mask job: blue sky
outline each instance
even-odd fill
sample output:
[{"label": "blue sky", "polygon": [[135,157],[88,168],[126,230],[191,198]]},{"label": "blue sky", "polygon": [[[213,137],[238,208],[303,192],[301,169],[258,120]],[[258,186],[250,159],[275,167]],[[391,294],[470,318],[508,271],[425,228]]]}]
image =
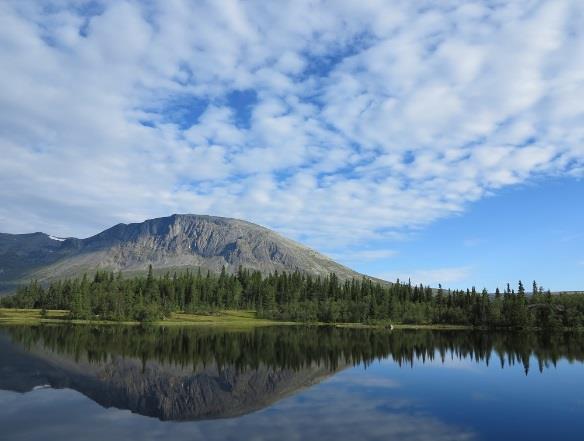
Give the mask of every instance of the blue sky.
[{"label": "blue sky", "polygon": [[584,191],[584,181],[561,178],[541,179],[529,184],[506,188],[469,206],[461,215],[445,218],[399,240],[375,244],[383,249],[391,249],[395,252],[387,258],[358,259],[350,264],[358,269],[379,275],[390,280],[411,278],[422,280],[432,280],[447,287],[467,288],[475,285],[479,290],[485,287],[493,291],[497,286],[503,289],[508,282],[514,289],[520,279],[530,288],[533,279],[546,288],[561,290],[573,290],[583,286],[584,264],[582,257],[584,246],[584,209],[581,202]]},{"label": "blue sky", "polygon": [[297,1],[288,3],[226,0],[221,2],[159,1],[5,1],[0,3],[0,154],[0,232],[44,231],[57,236],[88,236],[119,222],[133,222],[177,212],[209,214],[243,218],[272,228],[366,273],[390,278],[411,276],[416,282],[493,288],[508,281],[536,278],[552,289],[582,289],[584,279],[581,227],[584,165],[584,4],[578,0],[492,2],[488,1]]}]

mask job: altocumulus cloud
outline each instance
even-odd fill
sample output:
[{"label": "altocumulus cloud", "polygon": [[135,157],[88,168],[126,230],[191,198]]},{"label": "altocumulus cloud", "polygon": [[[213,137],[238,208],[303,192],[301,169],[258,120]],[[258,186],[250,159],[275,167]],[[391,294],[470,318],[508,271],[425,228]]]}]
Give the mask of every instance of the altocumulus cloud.
[{"label": "altocumulus cloud", "polygon": [[584,164],[584,2],[577,0],[491,2],[453,1],[427,2],[391,1],[197,2],[173,0],[150,1],[47,1],[29,2],[4,0],[0,5],[0,226],[3,231],[45,230],[60,236],[87,235],[118,221],[137,221],[174,212],[205,213],[245,218],[271,227],[316,246],[336,246],[397,233],[464,210],[465,205],[497,189],[547,175],[583,175]]}]

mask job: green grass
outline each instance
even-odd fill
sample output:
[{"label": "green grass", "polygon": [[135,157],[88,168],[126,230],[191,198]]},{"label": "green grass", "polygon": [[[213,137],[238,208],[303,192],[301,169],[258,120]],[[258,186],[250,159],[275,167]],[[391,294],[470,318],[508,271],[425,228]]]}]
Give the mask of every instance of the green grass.
[{"label": "green grass", "polygon": [[282,322],[259,318],[258,319],[256,311],[234,310],[226,310],[215,313],[201,314],[172,313],[170,317],[158,323],[164,325],[188,325],[219,326],[242,326],[244,327],[251,326],[288,325],[296,323],[290,322]]},{"label": "green grass", "polygon": [[10,309],[0,308],[0,324],[33,324],[43,322],[60,322],[66,320],[68,311],[64,310],[55,310],[47,311],[47,315],[43,317],[40,309]]},{"label": "green grass", "polygon": [[[289,322],[282,322],[258,318],[255,311],[226,310],[214,313],[200,314],[172,313],[170,317],[151,324],[158,325],[199,326],[222,326],[247,327],[256,326],[289,325],[295,323]],[[10,309],[0,308],[0,324],[11,324],[15,325],[22,324],[59,323],[88,324],[121,324],[132,325],[139,324],[139,322],[131,321],[117,322],[119,321],[89,320],[68,320],[68,311],[64,310],[49,310],[44,317],[39,309]]]},{"label": "green grass", "polygon": [[[178,313],[173,313],[166,319],[152,323],[153,325],[172,326],[211,326],[237,328],[247,328],[259,326],[290,325],[302,324],[298,322],[285,322],[259,318],[254,310],[224,310],[222,311],[196,314]],[[51,323],[56,324],[60,323],[85,324],[113,324],[136,325],[140,322],[133,321],[75,320],[68,320],[68,310],[49,310],[44,317],[39,309],[12,309],[0,308],[0,325],[30,325],[44,323]],[[394,329],[427,329],[441,330],[471,329],[467,326],[447,325],[420,325],[394,324]],[[380,322],[373,324],[349,323],[337,323],[333,326],[353,328],[389,328],[389,323]],[[325,323],[310,323],[314,325],[328,325]]]},{"label": "green grass", "polygon": [[474,329],[473,326],[467,325],[459,325],[437,324],[423,324],[419,325],[413,324],[395,324],[393,329],[414,329],[421,330],[425,329],[430,330],[465,330]]}]

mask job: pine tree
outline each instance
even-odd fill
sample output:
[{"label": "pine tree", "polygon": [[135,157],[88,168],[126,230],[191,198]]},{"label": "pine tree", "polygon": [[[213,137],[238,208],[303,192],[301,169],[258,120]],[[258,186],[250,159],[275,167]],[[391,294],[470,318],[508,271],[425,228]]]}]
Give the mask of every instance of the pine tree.
[{"label": "pine tree", "polygon": [[518,285],[518,295],[525,295],[525,289],[521,280],[519,280]]},{"label": "pine tree", "polygon": [[538,286],[535,280],[533,281],[532,290],[532,295],[535,296],[538,294]]}]

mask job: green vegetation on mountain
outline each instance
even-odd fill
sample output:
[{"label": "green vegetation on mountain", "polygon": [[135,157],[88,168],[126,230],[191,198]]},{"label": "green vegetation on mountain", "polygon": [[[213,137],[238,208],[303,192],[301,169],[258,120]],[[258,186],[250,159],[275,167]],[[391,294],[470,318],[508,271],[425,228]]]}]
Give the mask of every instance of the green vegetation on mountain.
[{"label": "green vegetation on mountain", "polygon": [[489,328],[584,328],[584,295],[569,294],[553,295],[538,288],[534,281],[533,290],[529,295],[520,281],[516,292],[508,285],[503,294],[498,291],[493,297],[484,290],[480,293],[473,289],[448,291],[398,282],[391,285],[381,284],[364,278],[340,281],[334,273],[323,278],[300,273],[275,273],[264,277],[260,272],[240,268],[236,274],[229,274],[224,270],[218,275],[200,271],[155,277],[151,267],[146,277],[124,278],[118,273],[98,271],[92,279],[86,277],[56,281],[45,287],[35,282],[19,289],[16,295],[1,299],[0,306],[7,308],[35,308],[45,310],[69,310],[68,317],[74,320],[97,320],[154,322],[168,317],[177,312],[201,314],[225,310],[255,310],[260,318],[286,321],[305,322],[385,324],[389,323],[462,325]]},{"label": "green vegetation on mountain", "polygon": [[[527,371],[531,362],[536,361],[540,370],[555,365],[563,358],[584,363],[584,340],[578,332],[493,332],[423,331],[401,330],[390,332],[377,328],[364,329],[302,326],[258,328],[242,331],[234,331],[214,328],[196,329],[186,327],[120,326],[101,327],[97,326],[24,326],[7,328],[11,337],[27,348],[35,347],[95,363],[104,363],[119,357],[154,361],[175,366],[188,367],[190,372],[205,366],[234,367],[238,370],[255,369],[262,365],[297,370],[312,366],[324,365],[331,369],[359,363],[370,364],[374,361],[391,357],[398,365],[411,365],[436,360],[444,360],[450,356],[500,364],[502,368],[521,362]],[[37,349],[36,355],[43,353]]]},{"label": "green vegetation on mountain", "polygon": [[127,276],[145,275],[151,264],[155,273],[180,272],[195,268],[219,274],[223,266],[231,274],[235,273],[239,266],[259,271],[265,275],[276,272],[295,271],[322,277],[333,272],[341,279],[348,279],[362,275],[301,244],[288,239],[262,226],[241,220],[221,217],[189,214],[176,214],[168,217],[150,219],[140,223],[119,224],[86,239],[58,238],[43,233],[23,234],[0,234],[0,293],[14,293],[18,286],[34,280],[44,283],[60,279],[80,277],[85,273],[91,274],[98,268],[109,271],[122,272]]}]

